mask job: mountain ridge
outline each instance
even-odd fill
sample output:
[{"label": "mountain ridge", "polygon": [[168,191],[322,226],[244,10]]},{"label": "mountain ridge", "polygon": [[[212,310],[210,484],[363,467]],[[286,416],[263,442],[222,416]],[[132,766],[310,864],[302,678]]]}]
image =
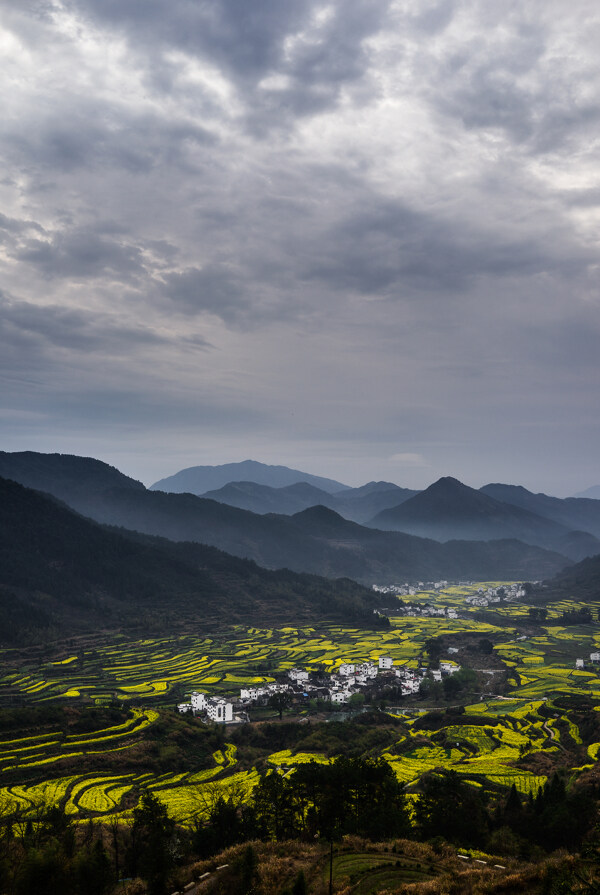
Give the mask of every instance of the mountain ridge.
[{"label": "mountain ridge", "polygon": [[150,486],[149,490],[164,490],[173,493],[189,492],[198,495],[220,488],[232,481],[248,481],[273,487],[282,487],[304,481],[330,493],[345,490],[348,486],[329,478],[314,475],[280,465],[271,465],[252,460],[213,466],[196,466],[185,468],[172,475],[159,480]]},{"label": "mountain ridge", "polygon": [[486,493],[485,489],[475,490],[450,476],[442,478],[399,506],[379,513],[369,522],[370,526],[405,532],[422,537],[429,537],[443,542],[456,539],[483,540],[515,538],[526,543],[550,549],[569,549],[571,559],[578,560],[592,552],[600,552],[600,543],[593,534],[580,532],[576,539],[571,527],[517,505],[499,500]]},{"label": "mountain ridge", "polygon": [[[570,562],[564,555],[519,543],[510,538],[491,546],[481,542],[454,542],[450,548],[433,540],[361,526],[330,511],[326,520],[295,518],[276,514],[259,515],[187,493],[179,494],[147,490],[142,487],[108,488],[102,492],[78,493],[69,505],[78,512],[99,522],[177,541],[193,541],[213,546],[235,556],[253,560],[260,565],[270,569],[285,567],[295,571],[321,575],[331,578],[349,577],[366,584],[384,582],[440,578],[546,578]],[[49,477],[43,490],[52,493],[55,482]]]}]

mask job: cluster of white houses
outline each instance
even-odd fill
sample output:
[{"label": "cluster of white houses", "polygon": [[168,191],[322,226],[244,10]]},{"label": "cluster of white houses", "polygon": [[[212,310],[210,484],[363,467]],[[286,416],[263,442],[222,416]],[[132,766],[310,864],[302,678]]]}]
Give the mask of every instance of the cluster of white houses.
[{"label": "cluster of white houses", "polygon": [[[271,696],[282,692],[306,696],[313,696],[328,700],[333,704],[346,704],[352,695],[374,683],[379,673],[383,673],[389,678],[395,676],[403,696],[418,693],[422,681],[428,672],[428,668],[412,669],[404,665],[395,666],[391,656],[379,656],[377,664],[369,661],[361,663],[342,662],[335,672],[323,675],[313,681],[308,671],[293,667],[287,674],[288,682],[274,682],[240,689],[239,699],[235,700],[237,707],[242,709],[257,702],[266,702]],[[220,697],[206,697],[203,693],[192,692],[190,702],[177,705],[180,712],[206,713],[208,719],[217,723],[227,723],[235,721],[233,702]],[[435,680],[440,681],[443,674],[448,675],[460,671],[460,665],[451,660],[440,660],[439,669],[429,671]]]},{"label": "cluster of white houses", "polygon": [[497,603],[502,600],[509,601],[520,599],[526,595],[525,589],[521,583],[513,583],[497,587],[479,588],[476,594],[465,597],[465,602],[474,606],[486,607],[491,603]]}]

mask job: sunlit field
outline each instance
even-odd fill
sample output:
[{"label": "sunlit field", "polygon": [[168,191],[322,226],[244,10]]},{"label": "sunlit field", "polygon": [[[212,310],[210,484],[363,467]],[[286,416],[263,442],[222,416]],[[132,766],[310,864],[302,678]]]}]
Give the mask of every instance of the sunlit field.
[{"label": "sunlit field", "polygon": [[[552,702],[561,697],[587,698],[593,708],[600,708],[600,677],[588,657],[600,647],[599,604],[591,606],[594,624],[567,626],[557,623],[563,611],[582,607],[565,599],[549,606],[544,624],[530,625],[526,602],[492,604],[483,610],[464,602],[483,585],[460,585],[437,592],[422,592],[409,599],[413,604],[450,607],[458,611],[458,618],[391,615],[391,629],[377,632],[337,625],[273,629],[234,627],[220,635],[128,640],[124,637],[75,646],[43,663],[25,660],[17,666],[17,655],[6,649],[1,655],[3,672],[0,691],[6,707],[14,701],[28,705],[122,705],[122,723],[81,733],[69,733],[59,727],[7,735],[0,741],[0,803],[4,811],[18,811],[20,818],[34,817],[43,805],[60,803],[74,819],[115,818],[127,823],[144,787],[157,795],[180,823],[191,824],[206,815],[219,797],[247,800],[263,772],[291,774],[300,763],[332,761],[326,748],[287,748],[240,755],[226,737],[222,747],[213,752],[210,765],[177,773],[121,772],[120,762],[152,743],[155,728],[175,712],[175,704],[197,689],[209,695],[237,696],[241,687],[269,682],[292,667],[334,672],[342,662],[376,661],[382,655],[391,655],[396,666],[427,664],[426,641],[442,636],[447,645],[485,638],[493,642],[494,661],[500,659],[509,676],[502,693],[485,693],[452,719],[447,714],[435,721],[435,707],[416,698],[390,709],[397,727],[386,746],[370,750],[371,756],[385,758],[411,793],[424,773],[439,768],[455,770],[467,782],[499,793],[514,784],[521,793],[535,795],[548,778],[543,768],[553,766],[568,753],[573,775],[593,768],[600,750],[600,738],[581,731],[574,716]],[[103,771],[89,772],[90,759],[102,757]],[[576,658],[584,658],[586,669],[575,669]],[[396,597],[386,595],[387,605],[393,610]],[[486,582],[484,587],[499,586],[502,582]]]}]

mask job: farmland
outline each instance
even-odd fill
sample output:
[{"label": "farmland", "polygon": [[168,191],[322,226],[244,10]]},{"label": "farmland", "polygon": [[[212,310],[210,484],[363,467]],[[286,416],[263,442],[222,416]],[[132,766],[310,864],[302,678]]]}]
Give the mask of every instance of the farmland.
[{"label": "farmland", "polygon": [[[411,794],[423,774],[436,768],[456,771],[467,783],[500,794],[513,784],[520,793],[535,795],[554,769],[566,765],[574,776],[593,772],[600,744],[600,680],[594,666],[576,670],[574,660],[600,648],[600,624],[560,625],[562,613],[581,606],[566,599],[548,606],[544,624],[531,624],[526,603],[499,603],[483,611],[464,602],[478,587],[466,585],[414,595],[413,604],[456,608],[459,618],[392,615],[390,629],[376,632],[330,624],[272,629],[236,626],[209,637],[192,632],[180,637],[70,641],[49,656],[8,650],[1,652],[0,696],[7,711],[44,711],[53,706],[75,720],[95,706],[99,721],[83,730],[72,729],[57,716],[53,723],[17,724],[2,732],[0,742],[0,804],[22,817],[35,816],[41,805],[60,804],[74,820],[117,818],[127,824],[144,788],[155,794],[181,824],[190,825],[207,814],[219,798],[246,801],[262,774],[275,767],[285,774],[311,759],[324,764],[342,752],[360,746],[370,757],[384,757]],[[427,663],[427,642],[442,637],[445,646],[460,650],[452,657],[472,664],[479,675],[478,692],[458,710],[434,695],[425,700],[416,697],[393,706],[372,721],[369,736],[355,725],[353,735],[337,735],[341,724],[320,724],[306,706],[295,709],[295,715],[312,723],[275,725],[260,740],[249,725],[215,733],[194,719],[175,716],[174,705],[196,688],[209,695],[236,696],[240,687],[267,682],[294,666],[332,671],[342,663],[393,657],[395,665]],[[492,643],[491,672],[472,645],[483,639]],[[504,668],[503,692],[495,692],[494,668]],[[110,707],[113,721],[101,714]],[[596,620],[600,605],[590,607]],[[585,715],[577,706],[584,700]]]}]

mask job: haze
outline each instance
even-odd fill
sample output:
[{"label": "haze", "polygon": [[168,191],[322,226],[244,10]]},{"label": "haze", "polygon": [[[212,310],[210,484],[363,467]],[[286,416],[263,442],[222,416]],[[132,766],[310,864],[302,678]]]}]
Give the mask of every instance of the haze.
[{"label": "haze", "polygon": [[568,495],[600,482],[599,401],[600,24],[597,3],[528,0],[524,3],[270,0],[152,0],[77,0],[41,3],[4,0],[0,9],[2,116],[0,127],[0,421],[3,449],[65,452],[96,456],[149,483],[186,466],[252,459],[284,464],[353,484],[379,478],[418,488],[450,474],[475,487],[490,481],[514,482],[553,494]]}]

